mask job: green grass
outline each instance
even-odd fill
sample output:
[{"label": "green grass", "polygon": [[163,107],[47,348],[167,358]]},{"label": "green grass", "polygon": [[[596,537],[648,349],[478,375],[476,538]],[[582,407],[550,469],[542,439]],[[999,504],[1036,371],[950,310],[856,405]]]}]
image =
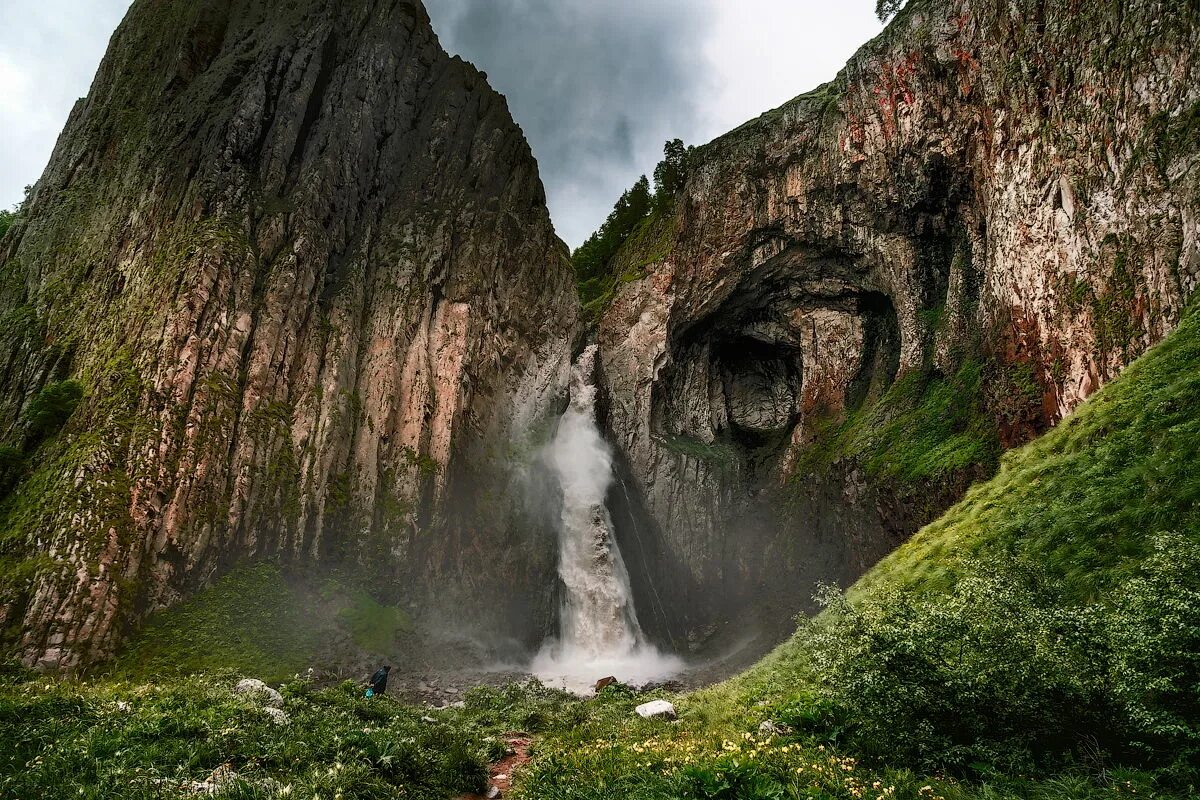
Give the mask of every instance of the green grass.
[{"label": "green grass", "polygon": [[1166,341],[1154,348],[1058,426],[1032,444],[1004,455],[997,476],[972,488],[963,501],[883,561],[859,583],[858,593],[884,586],[913,586],[933,590],[946,589],[957,578],[966,559],[981,561],[1014,552],[1046,564],[1080,600],[1094,599],[1118,584],[1148,555],[1154,532],[1200,530],[1200,333],[1200,314],[1193,310]]},{"label": "green grass", "polygon": [[412,621],[402,609],[381,604],[363,590],[354,592],[351,604],[338,613],[338,619],[350,631],[355,643],[366,651],[377,654],[387,654],[394,651],[398,638],[412,630]]},{"label": "green grass", "polygon": [[913,372],[903,375],[878,399],[848,413],[843,420],[828,420],[819,432],[816,441],[797,462],[797,476],[824,471],[837,461],[852,460],[860,463],[871,477],[897,480],[907,483],[939,479],[976,466],[993,467],[1001,449],[994,419],[984,411],[984,368],[978,361],[967,361],[951,378]]},{"label": "green grass", "polygon": [[131,680],[222,671],[231,671],[271,681],[283,681],[311,666],[330,638],[348,634],[358,648],[376,657],[396,654],[404,636],[412,631],[412,621],[402,609],[379,602],[353,581],[326,577],[319,580],[299,574],[289,575],[272,562],[240,565],[186,601],[153,616],[133,637],[114,663],[104,668],[110,676]]},{"label": "green grass", "polygon": [[223,670],[233,670],[269,681],[284,680],[306,668],[332,627],[312,610],[313,598],[290,584],[278,566],[267,564],[242,565],[192,598],[151,618],[109,669],[114,676],[129,678],[144,676],[172,676]]},{"label": "green grass", "polygon": [[319,691],[300,681],[282,686],[289,723],[277,726],[253,699],[233,694],[234,676],[189,677],[151,684],[46,682],[9,671],[0,685],[0,796],[138,800],[189,796],[183,788],[227,764],[239,777],[219,796],[239,799],[279,797],[377,800],[443,798],[484,788],[487,761],[495,749],[474,727],[421,720],[422,712],[384,698],[364,699],[360,687],[349,683]]}]

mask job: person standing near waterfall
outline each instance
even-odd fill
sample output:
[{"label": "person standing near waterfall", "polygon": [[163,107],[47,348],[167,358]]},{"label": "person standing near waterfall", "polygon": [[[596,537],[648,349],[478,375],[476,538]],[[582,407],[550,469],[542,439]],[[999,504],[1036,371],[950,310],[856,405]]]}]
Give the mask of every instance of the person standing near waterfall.
[{"label": "person standing near waterfall", "polygon": [[374,673],[369,682],[368,688],[366,689],[365,696],[369,698],[378,695],[385,694],[388,675],[390,671],[390,666],[385,665]]}]

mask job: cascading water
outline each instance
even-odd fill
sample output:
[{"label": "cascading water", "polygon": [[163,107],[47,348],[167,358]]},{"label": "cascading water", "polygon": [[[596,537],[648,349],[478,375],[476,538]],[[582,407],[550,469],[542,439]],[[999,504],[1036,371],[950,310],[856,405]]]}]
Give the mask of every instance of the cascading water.
[{"label": "cascading water", "polygon": [[569,407],[560,420],[554,439],[545,449],[542,457],[561,488],[563,506],[559,526],[559,574],[565,588],[558,639],[547,642],[532,664],[533,673],[549,684],[586,692],[598,679],[611,675],[623,682],[636,684],[666,678],[683,668],[680,659],[664,655],[645,639],[634,609],[628,574],[613,534],[613,524],[604,501],[613,479],[612,452],[596,427],[594,377],[597,350],[594,345],[585,350],[572,369]]}]

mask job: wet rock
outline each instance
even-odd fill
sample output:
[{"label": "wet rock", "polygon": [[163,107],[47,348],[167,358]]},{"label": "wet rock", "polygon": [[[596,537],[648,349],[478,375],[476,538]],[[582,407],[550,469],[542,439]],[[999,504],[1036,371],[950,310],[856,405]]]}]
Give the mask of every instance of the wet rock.
[{"label": "wet rock", "polygon": [[617,679],[612,676],[608,676],[597,681],[595,685],[594,690],[597,694],[609,686],[617,683]]},{"label": "wet rock", "polygon": [[635,708],[635,712],[644,719],[660,719],[673,720],[677,718],[676,710],[673,704],[664,700],[655,700],[640,705]]}]

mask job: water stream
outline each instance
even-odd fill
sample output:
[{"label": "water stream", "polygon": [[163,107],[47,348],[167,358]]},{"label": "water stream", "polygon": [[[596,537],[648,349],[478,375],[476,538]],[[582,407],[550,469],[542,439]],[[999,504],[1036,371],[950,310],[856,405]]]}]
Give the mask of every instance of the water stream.
[{"label": "water stream", "polygon": [[683,668],[681,660],[664,654],[645,639],[634,607],[628,574],[614,535],[613,524],[604,500],[613,480],[613,453],[596,425],[594,376],[597,351],[594,345],[585,350],[572,369],[570,405],[560,421],[554,438],[547,446],[542,456],[561,489],[562,505],[559,527],[559,575],[565,589],[558,638],[547,642],[532,663],[532,670],[543,682],[577,692],[588,692],[599,679],[612,675],[622,682],[637,685],[669,677]]}]

